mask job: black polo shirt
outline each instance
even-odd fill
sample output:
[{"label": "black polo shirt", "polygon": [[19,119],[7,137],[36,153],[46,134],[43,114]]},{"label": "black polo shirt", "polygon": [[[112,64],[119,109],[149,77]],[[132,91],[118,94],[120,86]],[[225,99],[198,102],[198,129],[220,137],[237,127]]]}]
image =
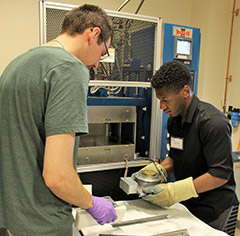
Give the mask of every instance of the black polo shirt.
[{"label": "black polo shirt", "polygon": [[170,143],[170,148],[169,157],[173,158],[174,168],[174,172],[176,180],[180,180],[192,176],[194,179],[206,173],[206,172],[213,176],[229,180],[228,182],[221,187],[202,193],[200,193],[198,198],[192,198],[186,201],[182,202],[193,214],[205,222],[209,223],[217,219],[222,212],[233,205],[238,203],[235,191],[235,183],[233,173],[232,146],[231,141],[231,127],[226,116],[212,105],[201,101],[194,95],[192,101],[189,107],[185,122],[181,125],[181,116],[175,117],[170,117],[168,120],[168,131],[170,135],[169,139]]}]

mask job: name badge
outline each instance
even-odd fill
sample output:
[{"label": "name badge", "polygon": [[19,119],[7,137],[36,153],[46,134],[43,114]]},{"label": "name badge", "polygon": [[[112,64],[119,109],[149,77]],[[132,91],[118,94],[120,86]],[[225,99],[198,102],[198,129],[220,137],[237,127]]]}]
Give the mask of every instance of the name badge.
[{"label": "name badge", "polygon": [[183,150],[183,138],[179,138],[171,137],[171,141],[170,139],[171,143],[170,141],[171,148],[174,148],[179,150]]}]

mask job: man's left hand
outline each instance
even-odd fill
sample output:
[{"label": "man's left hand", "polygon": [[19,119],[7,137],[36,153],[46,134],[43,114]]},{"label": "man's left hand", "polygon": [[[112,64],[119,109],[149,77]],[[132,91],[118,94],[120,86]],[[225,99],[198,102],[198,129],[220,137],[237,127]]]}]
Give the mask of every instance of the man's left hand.
[{"label": "man's left hand", "polygon": [[146,195],[143,198],[144,200],[152,202],[154,204],[164,207],[168,207],[174,204],[175,203],[183,201],[189,199],[193,197],[198,197],[198,194],[197,194],[194,186],[192,177],[191,177],[172,183],[161,184],[144,188],[143,191]]}]

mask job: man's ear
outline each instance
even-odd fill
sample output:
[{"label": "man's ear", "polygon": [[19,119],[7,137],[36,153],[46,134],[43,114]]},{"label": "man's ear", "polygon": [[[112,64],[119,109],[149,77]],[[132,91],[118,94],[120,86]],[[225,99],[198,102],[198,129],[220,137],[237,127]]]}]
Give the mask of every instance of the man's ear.
[{"label": "man's ear", "polygon": [[183,94],[184,98],[189,98],[187,97],[191,96],[191,90],[189,86],[188,85],[184,85],[183,90]]},{"label": "man's ear", "polygon": [[96,37],[100,35],[101,33],[101,29],[98,27],[94,27],[93,30],[94,36]]},{"label": "man's ear", "polygon": [[91,29],[90,30],[88,37],[89,35],[88,39],[90,45],[95,39],[97,37],[101,34],[101,31],[99,27],[95,27]]}]

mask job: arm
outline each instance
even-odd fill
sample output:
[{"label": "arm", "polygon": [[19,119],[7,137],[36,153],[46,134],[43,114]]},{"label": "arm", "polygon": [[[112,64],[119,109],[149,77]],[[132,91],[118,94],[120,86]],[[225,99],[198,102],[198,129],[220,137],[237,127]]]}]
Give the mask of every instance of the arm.
[{"label": "arm", "polygon": [[[79,62],[68,63],[68,62],[56,67],[46,75],[46,83],[50,85],[45,87],[52,89],[46,90],[49,94],[46,106],[45,118],[44,122],[45,130],[47,136],[46,140],[42,175],[47,187],[58,197],[69,203],[87,210],[99,224],[103,224],[114,221],[117,217],[116,212],[112,203],[104,198],[92,196],[88,192],[83,186],[75,169],[74,170],[73,158],[75,139],[75,133],[88,133],[87,122],[87,107],[86,100],[87,96],[89,75],[88,74],[87,68],[79,66]],[[68,133],[61,133],[66,130],[67,127]],[[59,131],[61,134],[55,134]],[[63,126],[68,124],[68,127]]]},{"label": "arm", "polygon": [[[206,173],[193,180],[194,186],[196,190],[197,193],[200,193],[208,191],[219,187],[225,184],[227,181],[226,179],[218,178],[213,176],[208,173]],[[168,174],[173,173],[173,160],[168,155],[161,163],[161,164],[166,170]]]},{"label": "arm", "polygon": [[198,197],[198,193],[202,193],[221,186],[222,185],[227,182],[227,180],[219,178],[213,176],[208,173],[205,173],[199,177],[194,180],[190,177],[185,179],[174,182],[170,182],[165,184],[161,184],[144,188],[143,192],[147,194],[143,198],[144,200],[149,201],[157,205],[164,207],[168,207],[175,203],[187,200],[194,197]]},{"label": "arm", "polygon": [[202,150],[204,157],[203,157],[206,161],[208,168],[205,173],[198,177],[193,181],[197,193],[208,192],[206,191],[212,190],[221,186],[228,182],[229,179],[232,172],[232,156],[231,131],[231,127],[228,120],[225,116],[216,115],[212,117],[207,119],[199,125],[199,133],[200,141],[201,139]]},{"label": "arm", "polygon": [[168,174],[174,173],[173,172],[173,161],[171,157],[167,156],[160,164],[164,167]]},{"label": "arm", "polygon": [[219,187],[225,184],[227,181],[226,179],[218,178],[213,176],[208,173],[206,173],[193,180],[193,183],[197,193],[200,193],[208,191]]},{"label": "arm", "polygon": [[74,147],[75,133],[70,133],[68,134],[60,134],[48,136],[46,140],[44,159],[43,176],[45,182],[48,188],[57,196],[63,200],[72,204],[80,207],[84,209],[92,208],[92,198],[88,191],[84,188],[76,171],[73,166],[73,151]]},{"label": "arm", "polygon": [[[227,182],[228,180],[216,177],[208,173],[206,173],[193,180],[192,177],[187,178],[173,183],[172,182],[164,184],[161,184],[144,188],[143,192],[147,194],[142,198],[155,204],[163,207],[170,206],[175,203],[187,200],[193,197],[198,197],[198,194],[217,188],[221,186]],[[168,157],[161,163],[165,168],[169,168],[170,166],[172,158]]]}]

